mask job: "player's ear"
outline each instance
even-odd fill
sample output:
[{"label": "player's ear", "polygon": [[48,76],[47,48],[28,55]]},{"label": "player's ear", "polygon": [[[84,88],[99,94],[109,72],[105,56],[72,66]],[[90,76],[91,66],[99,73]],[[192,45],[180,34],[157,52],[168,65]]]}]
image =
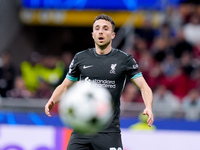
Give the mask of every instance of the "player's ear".
[{"label": "player's ear", "polygon": [[94,36],[92,31],[91,35],[92,33],[92,37],[94,40]]},{"label": "player's ear", "polygon": [[115,37],[115,32],[111,32],[113,33],[111,35],[113,40]]}]

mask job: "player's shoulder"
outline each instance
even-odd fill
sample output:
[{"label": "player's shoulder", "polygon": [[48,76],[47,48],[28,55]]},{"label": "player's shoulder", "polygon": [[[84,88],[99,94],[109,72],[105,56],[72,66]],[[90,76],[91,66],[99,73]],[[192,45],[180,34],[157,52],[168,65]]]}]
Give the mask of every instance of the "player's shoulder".
[{"label": "player's shoulder", "polygon": [[76,53],[76,56],[79,57],[88,56],[91,52],[92,54],[93,48],[88,48],[88,49],[80,51],[81,52]]},{"label": "player's shoulder", "polygon": [[130,57],[132,55],[130,54],[129,54],[119,49],[113,48],[114,53],[122,57]]}]

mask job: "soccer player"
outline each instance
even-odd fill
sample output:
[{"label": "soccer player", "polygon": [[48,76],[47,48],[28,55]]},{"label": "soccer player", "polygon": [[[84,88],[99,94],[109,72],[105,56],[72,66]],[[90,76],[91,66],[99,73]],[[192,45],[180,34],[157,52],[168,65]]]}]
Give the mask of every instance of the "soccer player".
[{"label": "soccer player", "polygon": [[91,48],[80,52],[76,54],[70,65],[68,74],[62,83],[56,88],[51,97],[47,103],[45,107],[45,113],[50,117],[50,111],[54,105],[59,102],[63,93],[67,91],[73,83],[79,80],[83,80],[86,82],[94,82],[99,85],[108,89],[112,96],[114,105],[114,115],[113,119],[111,123],[107,128],[100,132],[95,135],[85,136],[73,131],[70,140],[68,144],[67,150],[122,150],[123,148],[121,139],[120,126],[120,98],[126,78],[127,77],[140,89],[144,103],[146,108],[144,109],[143,114],[148,116],[147,122],[149,127],[151,127],[154,120],[152,110],[153,96],[152,92],[150,88],[146,82],[138,68],[138,65],[135,60],[131,55],[124,52],[118,49],[112,48],[112,41],[115,36],[114,28],[115,30],[115,24],[111,17],[104,14],[101,14],[94,19],[92,37],[94,40],[95,48]]}]

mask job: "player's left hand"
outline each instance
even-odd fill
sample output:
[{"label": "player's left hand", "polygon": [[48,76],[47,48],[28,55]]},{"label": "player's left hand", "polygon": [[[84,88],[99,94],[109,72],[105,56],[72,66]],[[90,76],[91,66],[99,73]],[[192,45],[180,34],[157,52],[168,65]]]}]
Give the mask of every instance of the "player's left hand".
[{"label": "player's left hand", "polygon": [[55,104],[53,101],[53,100],[50,99],[45,106],[45,112],[47,116],[51,117],[50,111]]},{"label": "player's left hand", "polygon": [[149,127],[151,127],[154,121],[153,112],[152,114],[152,109],[148,108],[145,108],[143,112],[143,115],[147,115],[148,117],[148,118],[147,122]]}]

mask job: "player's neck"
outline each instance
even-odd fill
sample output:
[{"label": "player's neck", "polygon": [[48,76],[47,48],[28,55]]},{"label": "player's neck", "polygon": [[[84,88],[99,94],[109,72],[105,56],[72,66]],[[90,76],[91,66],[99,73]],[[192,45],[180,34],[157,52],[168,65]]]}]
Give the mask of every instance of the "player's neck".
[{"label": "player's neck", "polygon": [[96,52],[96,53],[100,55],[104,55],[110,53],[112,49],[111,44],[111,42],[109,45],[101,46],[99,46],[95,44]]}]

